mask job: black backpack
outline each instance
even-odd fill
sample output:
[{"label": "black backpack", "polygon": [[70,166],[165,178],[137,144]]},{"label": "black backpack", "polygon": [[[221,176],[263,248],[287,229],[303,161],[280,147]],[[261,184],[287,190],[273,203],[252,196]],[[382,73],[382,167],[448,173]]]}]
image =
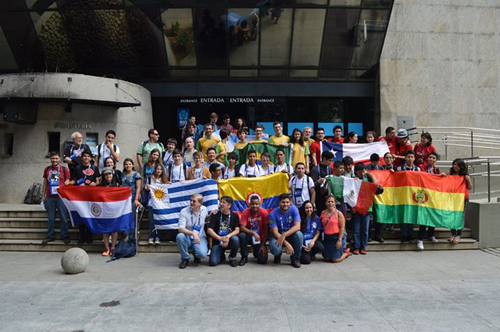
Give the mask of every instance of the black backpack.
[{"label": "black backpack", "polygon": [[127,242],[123,241],[120,241],[115,248],[111,257],[111,261],[122,258],[134,257],[136,254],[136,244],[134,239],[130,238]]},{"label": "black backpack", "polygon": [[42,184],[36,182],[32,184],[32,185],[29,189],[25,197],[24,203],[27,204],[40,204],[42,200]]}]

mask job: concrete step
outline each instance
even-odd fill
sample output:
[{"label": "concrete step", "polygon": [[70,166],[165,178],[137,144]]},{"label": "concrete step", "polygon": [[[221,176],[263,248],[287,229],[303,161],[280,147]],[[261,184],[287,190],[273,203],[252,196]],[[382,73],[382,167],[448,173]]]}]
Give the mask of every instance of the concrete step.
[{"label": "concrete step", "polygon": [[[0,239],[15,239],[38,240],[42,240],[45,238],[46,228],[0,228]],[[70,228],[69,231],[70,239],[77,241],[79,236],[79,229]],[[140,238],[141,240],[146,241],[149,239],[149,229],[141,229]],[[61,237],[60,229],[56,227],[55,231],[55,235],[56,239],[60,239]],[[98,234],[93,234],[92,238],[95,240],[102,240],[102,235]],[[119,239],[124,236],[119,235]]]},{"label": "concrete step", "polygon": [[[60,240],[53,241],[46,245],[42,245],[40,240],[12,239],[2,239],[0,242],[0,251],[24,251],[47,252],[63,252],[73,247],[80,247],[89,252],[100,252],[105,249],[101,241],[95,241],[91,244],[77,245],[75,241],[67,245]],[[443,239],[439,239],[440,243],[432,243],[429,241],[424,241],[425,250],[465,250],[478,249],[478,241],[468,238],[462,238],[460,243],[456,244],[452,244]],[[412,243],[408,244],[402,244],[397,240],[388,240],[381,244],[376,242],[369,242],[367,249],[369,251],[417,251],[416,244]],[[159,245],[150,245],[145,241],[139,241],[139,252],[146,253],[178,253],[178,249],[175,243],[163,243]]]}]

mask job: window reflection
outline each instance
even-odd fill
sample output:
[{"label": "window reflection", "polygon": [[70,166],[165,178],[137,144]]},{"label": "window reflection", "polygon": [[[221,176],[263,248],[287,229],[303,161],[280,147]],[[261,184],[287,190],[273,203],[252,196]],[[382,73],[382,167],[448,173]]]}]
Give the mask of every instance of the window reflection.
[{"label": "window reflection", "polygon": [[360,6],[362,0],[330,0],[330,6]]},{"label": "window reflection", "polygon": [[270,11],[261,13],[261,47],[260,64],[264,66],[288,66],[289,62],[290,44],[291,40],[292,20],[293,9],[289,8],[281,8],[282,12],[280,13],[278,23],[276,23],[276,18],[274,18]]},{"label": "window reflection", "polygon": [[199,8],[195,10],[195,27],[196,35],[195,37],[198,44],[199,64],[201,68],[220,68],[227,67],[228,59],[228,53],[226,40],[227,36],[227,30],[224,21],[226,17],[226,12],[224,8]]},{"label": "window reflection", "polygon": [[165,37],[165,45],[170,66],[196,66],[197,62],[194,41],[193,26],[192,9],[167,9],[160,15],[163,23],[163,30]]},{"label": "window reflection", "polygon": [[325,17],[326,9],[296,9],[294,21],[295,20],[292,51],[291,66],[318,66],[319,62]]},{"label": "window reflection", "polygon": [[230,49],[230,66],[256,66],[258,63],[258,38],[260,25],[259,10],[258,8],[236,8],[232,9],[229,9],[225,22],[228,27],[228,34]]}]

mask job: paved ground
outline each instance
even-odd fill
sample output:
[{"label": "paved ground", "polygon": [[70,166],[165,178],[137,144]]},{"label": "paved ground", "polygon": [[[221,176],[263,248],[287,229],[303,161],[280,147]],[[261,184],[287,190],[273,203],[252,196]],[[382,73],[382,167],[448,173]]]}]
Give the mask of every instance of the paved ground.
[{"label": "paved ground", "polygon": [[[352,257],[340,264],[317,262],[299,269],[292,268],[287,257],[278,267],[271,263],[265,267],[250,263],[243,267],[232,268],[227,265],[211,268],[205,262],[200,266],[191,265],[185,270],[178,270],[178,254],[147,254],[106,264],[104,258],[94,254],[90,258],[91,263],[85,274],[71,276],[63,274],[60,265],[60,253],[14,253],[0,252],[0,331],[261,331],[500,331],[500,257],[480,251],[428,252],[384,252]],[[112,301],[120,301],[116,306],[100,307]]]}]

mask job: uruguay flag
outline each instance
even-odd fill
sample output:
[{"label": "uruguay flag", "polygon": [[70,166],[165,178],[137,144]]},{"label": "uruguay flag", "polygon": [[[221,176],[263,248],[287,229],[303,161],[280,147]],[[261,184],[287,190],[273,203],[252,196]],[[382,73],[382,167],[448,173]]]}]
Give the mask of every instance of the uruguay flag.
[{"label": "uruguay flag", "polygon": [[360,162],[367,163],[370,161],[370,156],[375,153],[379,155],[381,162],[385,153],[390,152],[386,142],[383,140],[378,142],[362,144],[343,143],[334,143],[323,141],[321,145],[321,152],[326,151],[331,151],[334,155],[334,161],[341,161],[345,156],[349,156],[353,158],[354,163]]},{"label": "uruguay flag", "polygon": [[207,207],[208,211],[217,210],[219,201],[217,180],[210,180],[196,179],[187,181],[164,185],[160,184],[156,185],[150,185],[150,193],[151,197],[150,202],[152,208],[153,218],[155,222],[155,229],[178,229],[179,212],[190,204],[190,199],[193,194],[201,194],[203,197],[203,205]]},{"label": "uruguay flag", "polygon": [[130,188],[111,187],[71,186],[64,186],[58,189],[58,194],[69,212],[73,226],[77,226],[85,224],[93,234],[100,234],[124,231],[129,229],[134,228],[134,223],[131,198],[132,193]]}]

